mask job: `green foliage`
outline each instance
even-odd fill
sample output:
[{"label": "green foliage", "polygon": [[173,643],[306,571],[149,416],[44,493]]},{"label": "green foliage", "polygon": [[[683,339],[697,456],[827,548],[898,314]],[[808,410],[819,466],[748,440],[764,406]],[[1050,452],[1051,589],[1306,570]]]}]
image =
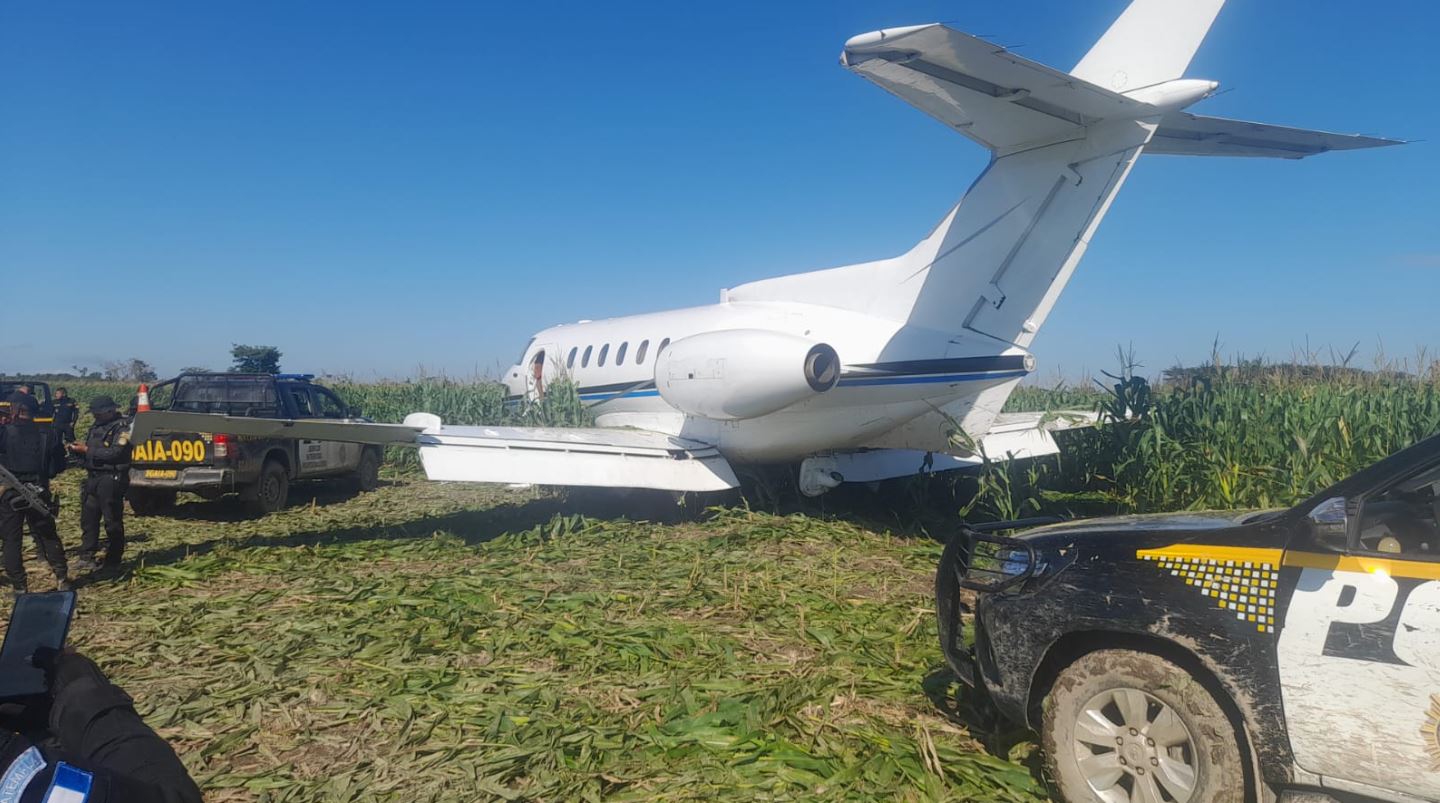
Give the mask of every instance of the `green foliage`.
[{"label": "green foliage", "polygon": [[[133,520],[132,575],[85,587],[71,639],[134,697],[140,713],[173,744],[213,803],[322,801],[663,800],[931,801],[956,800],[1039,803],[1044,791],[1022,758],[1034,748],[1024,737],[969,725],[935,640],[931,581],[940,545],[817,518],[729,511],[706,522],[670,526],[581,516],[550,497],[466,485],[400,481],[352,498],[329,496],[259,520],[233,520],[227,504],[184,500],[174,517]],[[62,511],[62,532],[75,532],[74,505]],[[32,562],[34,588],[49,588],[40,562]],[[62,474],[62,494],[74,497],[76,479]]]},{"label": "green foliage", "polygon": [[[1006,410],[1102,410],[1116,422],[1098,428],[1061,433],[1062,457],[1034,466],[996,464],[980,475],[979,496],[966,511],[977,517],[1003,518],[1047,512],[1163,511],[1181,509],[1283,506],[1299,501],[1341,478],[1440,429],[1440,371],[1414,376],[1395,371],[1300,371],[1284,364],[1268,374],[1247,362],[1238,368],[1216,365],[1187,374],[1184,381],[1151,388],[1128,367],[1089,387],[1021,387],[1012,396]],[[412,411],[433,412],[450,424],[584,426],[591,418],[572,383],[553,382],[542,403],[506,406],[501,384],[427,379],[403,383],[330,383],[344,399],[375,420],[397,422]],[[83,407],[93,395],[106,394],[122,400],[134,394],[134,385],[73,380],[67,386]],[[393,449],[392,462],[413,465],[413,450]]]},{"label": "green foliage", "polygon": [[[1413,376],[1398,372],[1297,371],[1285,365],[1268,374],[1248,364],[1236,370],[1219,366],[1155,390],[1123,372],[1104,395],[1091,393],[1089,409],[1103,409],[1112,421],[1098,428],[1061,434],[1062,453],[1051,488],[1100,495],[1126,511],[1156,512],[1180,509],[1220,509],[1285,506],[1296,503],[1369,464],[1440,431],[1440,374]],[[1032,390],[1025,400],[1037,409],[1054,409],[1076,400],[1067,389],[1056,397]],[[1120,414],[1129,409],[1139,420],[1122,420]]]},{"label": "green foliage", "polygon": [[[126,579],[87,586],[72,639],[135,696],[141,713],[172,742],[213,801],[503,800],[933,800],[1040,801],[1044,790],[1023,761],[1032,742],[970,725],[935,643],[930,585],[939,546],[841,522],[730,509],[703,523],[669,526],[589,517],[542,495],[444,483],[413,483],[389,469],[390,482],[374,493],[339,499],[300,485],[291,496],[320,498],[258,521],[231,515],[233,507],[185,498],[174,517],[133,521],[135,572]],[[1062,434],[1062,458],[1038,463],[990,463],[977,479],[967,515],[1000,519],[1068,509],[1164,510],[1288,504],[1440,428],[1440,380],[1430,375],[1220,371],[1154,389],[1124,371],[1097,388],[1022,389],[1016,406],[1042,410],[1089,408],[1143,416]],[[507,410],[498,384],[426,382],[332,386],[378,421],[426,410],[456,424],[583,424],[589,418],[573,387],[554,384],[541,404]],[[133,386],[75,381],[67,384],[82,403],[102,393],[126,399]],[[61,532],[76,532],[76,505],[62,505]],[[73,499],[79,477],[62,474],[60,493]],[[41,565],[32,561],[32,587],[48,588]]]},{"label": "green foliage", "polygon": [[232,344],[231,354],[233,362],[231,371],[241,373],[256,373],[265,374],[278,373],[280,369],[280,359],[282,354],[278,348],[273,346],[257,346],[237,344]]}]

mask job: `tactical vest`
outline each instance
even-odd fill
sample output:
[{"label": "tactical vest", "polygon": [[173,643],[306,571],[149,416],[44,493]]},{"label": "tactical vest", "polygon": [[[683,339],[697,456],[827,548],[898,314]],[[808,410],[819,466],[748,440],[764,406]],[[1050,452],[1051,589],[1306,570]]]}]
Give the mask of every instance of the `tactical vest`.
[{"label": "tactical vest", "polygon": [[10,424],[5,427],[5,451],[3,458],[5,466],[20,479],[31,481],[43,481],[49,478],[47,444],[44,431],[38,426],[32,423],[25,424]]}]

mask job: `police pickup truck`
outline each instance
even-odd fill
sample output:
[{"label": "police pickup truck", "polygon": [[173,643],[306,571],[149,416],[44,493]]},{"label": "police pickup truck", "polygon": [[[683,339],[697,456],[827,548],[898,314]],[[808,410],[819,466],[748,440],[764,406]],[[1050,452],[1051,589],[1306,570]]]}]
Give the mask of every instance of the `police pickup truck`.
[{"label": "police pickup truck", "polygon": [[[1065,801],[1212,803],[1216,801],[1440,801],[1440,435],[1381,461],[1290,509],[1261,512],[1121,517],[1042,526],[1008,538],[964,528],[945,547],[936,581],[940,644],[961,681],[982,690],[1005,717],[1039,729],[1049,777]],[[973,611],[973,642],[963,637]]]},{"label": "police pickup truck", "polygon": [[7,422],[10,416],[8,398],[23,387],[29,388],[29,392],[34,396],[40,408],[39,414],[36,418],[37,423],[49,423],[53,421],[54,405],[48,384],[44,382],[25,380],[0,380],[0,424]]},{"label": "police pickup truck", "polygon": [[[138,516],[160,513],[174,505],[178,491],[191,492],[211,500],[235,492],[264,514],[284,508],[292,481],[325,478],[347,478],[361,491],[375,488],[383,455],[380,447],[328,441],[257,438],[216,432],[158,432],[133,447],[128,500]],[[150,389],[152,409],[278,419],[354,419],[361,412],[344,404],[335,393],[313,382],[311,375],[283,374],[198,373],[183,375]]]}]

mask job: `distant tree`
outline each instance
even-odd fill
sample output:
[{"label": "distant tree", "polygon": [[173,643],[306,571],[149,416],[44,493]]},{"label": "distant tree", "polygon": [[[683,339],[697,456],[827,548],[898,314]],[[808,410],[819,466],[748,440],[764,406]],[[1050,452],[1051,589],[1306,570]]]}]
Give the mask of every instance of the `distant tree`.
[{"label": "distant tree", "polygon": [[233,344],[231,352],[233,361],[230,371],[241,373],[278,373],[280,369],[280,359],[282,355],[279,349],[273,346],[257,346]]},{"label": "distant tree", "polygon": [[155,382],[158,378],[158,374],[149,363],[141,359],[132,357],[128,360],[120,361],[104,361],[103,366],[103,375],[106,380],[142,383]]},{"label": "distant tree", "polygon": [[190,366],[181,369],[180,374],[200,373],[211,373],[210,369],[203,367]]}]

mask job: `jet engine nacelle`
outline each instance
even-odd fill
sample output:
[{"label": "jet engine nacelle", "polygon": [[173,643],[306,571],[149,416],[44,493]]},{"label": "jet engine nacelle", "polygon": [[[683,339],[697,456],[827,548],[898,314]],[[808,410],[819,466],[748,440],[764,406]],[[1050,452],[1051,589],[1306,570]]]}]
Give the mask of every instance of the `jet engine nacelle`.
[{"label": "jet engine nacelle", "polygon": [[663,400],[688,415],[720,420],[749,419],[773,413],[833,388],[838,383],[841,367],[836,350],[827,344],[780,332],[752,329],[737,329],[703,333],[671,342],[656,359],[656,385]]}]

